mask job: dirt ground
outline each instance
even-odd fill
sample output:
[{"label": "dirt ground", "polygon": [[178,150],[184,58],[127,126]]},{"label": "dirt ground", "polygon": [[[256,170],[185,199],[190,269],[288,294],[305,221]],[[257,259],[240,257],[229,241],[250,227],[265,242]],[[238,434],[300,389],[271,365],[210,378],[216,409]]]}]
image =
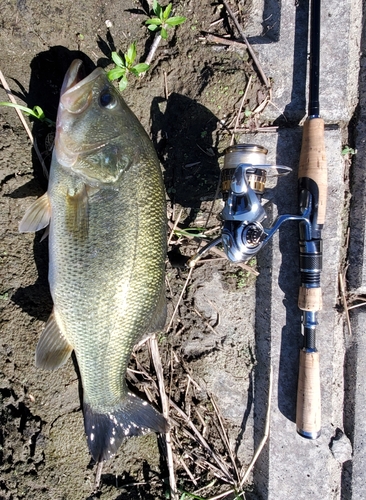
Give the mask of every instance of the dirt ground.
[{"label": "dirt ground", "polygon": [[[52,309],[47,277],[48,257],[47,240],[40,241],[42,235],[18,234],[18,225],[26,208],[47,189],[47,181],[24,130],[13,109],[0,107],[0,174],[1,198],[0,258],[1,262],[0,417],[0,498],[8,500],[27,499],[146,499],[169,498],[168,473],[163,441],[154,434],[126,441],[115,458],[105,464],[100,491],[93,493],[95,466],[89,455],[83,429],[79,382],[74,360],[56,372],[47,373],[34,368],[34,352],[38,337]],[[171,326],[158,337],[167,391],[171,401],[172,433],[175,470],[181,498],[191,498],[183,492],[196,492],[194,498],[210,498],[232,488],[238,477],[238,470],[248,465],[253,455],[253,371],[256,364],[254,327],[255,307],[255,276],[212,255],[195,269]],[[224,149],[229,144],[241,101],[251,75],[238,127],[252,129],[259,125],[252,113],[264,100],[264,92],[246,51],[207,41],[206,34],[238,36],[220,5],[209,0],[173,1],[173,13],[188,17],[184,24],[170,31],[168,41],[162,42],[145,77],[139,80],[131,76],[123,96],[151,136],[163,167],[170,222],[179,218],[179,227],[197,226],[211,229],[210,237],[218,234],[221,199],[214,201]],[[130,0],[119,2],[4,0],[2,4],[0,37],[1,69],[19,103],[32,107],[38,104],[50,119],[55,120],[61,83],[71,61],[77,57],[82,58],[89,72],[96,65],[111,68],[110,52],[115,49],[125,52],[129,44],[136,40],[139,61],[144,61],[154,37],[144,25],[149,8],[147,3]],[[170,320],[188,274],[183,262],[198,249],[198,241],[175,235],[171,240],[167,273],[167,292]],[[155,373],[150,360],[148,345],[136,349],[127,378],[135,388],[160,405]],[[53,129],[42,123],[31,122],[32,132],[46,164],[50,164]],[[237,16],[245,29],[251,17],[251,2],[239,1]],[[249,479],[245,486],[246,498],[257,498]],[[8,100],[5,91],[0,86],[0,101]]]}]

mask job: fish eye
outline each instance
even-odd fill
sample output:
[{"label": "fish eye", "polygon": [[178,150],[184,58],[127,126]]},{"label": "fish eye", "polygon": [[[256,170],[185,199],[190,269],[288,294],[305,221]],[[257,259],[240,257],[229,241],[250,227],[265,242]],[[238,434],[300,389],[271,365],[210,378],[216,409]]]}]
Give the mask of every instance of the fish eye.
[{"label": "fish eye", "polygon": [[115,106],[117,102],[114,96],[107,90],[103,92],[102,92],[99,99],[100,105],[104,108],[111,109]]}]

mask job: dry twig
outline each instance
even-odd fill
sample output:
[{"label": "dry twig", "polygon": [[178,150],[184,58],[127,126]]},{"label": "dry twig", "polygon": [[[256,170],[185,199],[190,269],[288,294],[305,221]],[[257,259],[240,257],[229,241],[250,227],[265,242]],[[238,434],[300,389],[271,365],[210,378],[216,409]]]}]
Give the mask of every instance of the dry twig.
[{"label": "dry twig", "polygon": [[[29,138],[39,160],[46,178],[48,178],[48,172],[43,159],[39,150],[36,142],[33,137],[32,133],[27,123],[21,110],[17,108],[14,108]],[[18,104],[9,87],[3,74],[0,69],[0,80],[3,87],[8,96],[9,100],[14,104]]]},{"label": "dry twig", "polygon": [[269,89],[269,82],[255,53],[248,41],[235,15],[228,4],[227,0],[223,0],[223,3],[229,16],[230,16],[234,23],[240,35],[247,47],[249,53],[252,58],[255,65],[258,71],[265,86]]},{"label": "dry twig", "polygon": [[95,474],[94,490],[95,492],[98,491],[100,484],[102,471],[104,463],[104,461],[102,461],[97,463],[96,476]]},{"label": "dry twig", "polygon": [[235,121],[234,131],[232,134],[231,143],[230,141],[230,146],[232,146],[234,141],[234,133],[237,128],[238,128],[240,119],[240,115],[242,110],[242,108],[247,97],[248,91],[250,87],[252,80],[252,75],[250,75],[244,94],[242,98],[238,114],[237,113],[236,123]]},{"label": "dry twig", "polygon": [[[168,420],[169,416],[169,402],[165,391],[163,370],[156,336],[154,334],[150,339],[150,344],[151,354],[158,380],[159,389],[164,417]],[[167,459],[169,475],[169,480],[171,496],[171,500],[178,500],[178,496],[175,475],[174,469],[173,454],[171,442],[170,430],[165,435],[166,443]]]},{"label": "dry twig", "polygon": [[168,240],[168,245],[169,245],[174,234],[175,229],[176,231],[177,225],[178,225],[183,211],[183,206],[180,210],[179,214],[175,221],[170,233]]},{"label": "dry twig", "polygon": [[347,326],[349,335],[352,335],[352,331],[351,326],[349,314],[349,309],[347,302],[347,298],[345,288],[345,273],[339,273],[339,284],[342,302],[346,317]]},{"label": "dry twig", "polygon": [[162,38],[160,34],[156,34],[156,35],[152,44],[149,52],[146,58],[145,63],[150,65],[157,49],[160,43]]},{"label": "dry twig", "polygon": [[361,303],[348,306],[348,310],[349,310],[364,306],[366,305],[366,298],[359,296],[355,296],[357,297],[354,297],[353,301],[357,300],[361,301]]},{"label": "dry twig", "polygon": [[273,369],[271,364],[270,368],[269,383],[267,405],[266,418],[265,425],[264,434],[262,439],[248,467],[240,482],[240,488],[242,488],[245,483],[259,456],[268,438],[269,434],[270,424],[271,402],[272,395],[273,377]]},{"label": "dry twig", "polygon": [[[252,131],[255,132],[267,132],[273,133],[273,132],[277,133],[279,127],[277,126],[270,126],[266,127],[257,127]],[[246,128],[237,128],[239,129],[234,129],[234,132],[237,133],[244,133],[248,132],[248,129]]]},{"label": "dry twig", "polygon": [[[219,456],[215,454],[207,442],[199,431],[193,423],[181,408],[179,408],[171,399],[170,404],[178,413],[184,420],[187,425],[193,430],[194,434],[198,440],[201,445],[217,464],[219,468],[218,470],[214,465],[207,462],[206,465],[215,469],[216,469],[218,477],[232,484],[233,480],[229,471],[226,465]],[[197,465],[203,465],[198,463],[196,461]],[[187,432],[186,428],[183,430]]]},{"label": "dry twig", "polygon": [[221,414],[217,405],[213,397],[210,394],[210,399],[212,403],[214,409],[219,421],[222,432],[223,442],[226,447],[230,457],[233,467],[235,471],[237,480],[239,480],[239,472],[237,468],[236,462],[232,452],[227,434],[225,428]]},{"label": "dry twig", "polygon": [[190,471],[186,464],[185,463],[182,457],[178,457],[178,459],[180,463],[184,469],[194,485],[197,486],[198,483],[197,482],[193,475]]},{"label": "dry twig", "polygon": [[240,50],[244,50],[248,46],[244,43],[233,40],[227,38],[214,35],[210,33],[208,33],[203,37],[202,36],[201,40],[213,43],[224,45]]},{"label": "dry twig", "polygon": [[218,334],[215,330],[209,323],[209,322],[204,319],[204,318],[196,308],[193,308],[194,312],[202,319],[205,326],[211,330],[214,334],[214,335],[218,335]]},{"label": "dry twig", "polygon": [[176,314],[178,310],[178,308],[182,299],[186,289],[191,277],[193,270],[193,268],[192,267],[189,271],[188,275],[185,282],[181,292],[174,310],[172,316],[166,329],[166,332],[167,334],[172,324]]},{"label": "dry twig", "polygon": [[[248,265],[244,263],[235,263],[235,265],[236,265],[247,271],[255,276],[258,276],[259,274],[260,273]],[[225,257],[227,260],[227,257],[225,253],[217,248],[218,247],[214,247],[210,249],[211,252],[221,257]]]}]

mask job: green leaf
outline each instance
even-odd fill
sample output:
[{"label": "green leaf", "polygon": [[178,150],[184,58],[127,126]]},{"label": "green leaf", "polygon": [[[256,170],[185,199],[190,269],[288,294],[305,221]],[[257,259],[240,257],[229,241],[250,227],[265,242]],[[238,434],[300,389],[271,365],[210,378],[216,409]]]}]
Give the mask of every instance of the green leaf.
[{"label": "green leaf", "polygon": [[126,72],[126,68],[123,68],[117,67],[107,72],[107,78],[111,81],[117,80],[123,76],[124,76]]},{"label": "green leaf", "polygon": [[167,30],[164,28],[162,28],[160,33],[162,38],[165,40],[167,39],[168,35]]},{"label": "green leaf", "polygon": [[166,24],[167,24],[170,26],[174,26],[179,25],[186,21],[187,18],[182,16],[175,16],[177,17],[172,17],[166,20]]},{"label": "green leaf", "polygon": [[178,228],[174,230],[174,233],[179,236],[193,236],[199,238],[204,238],[207,236],[203,233],[206,231],[206,228],[196,227],[190,227],[188,228],[181,228],[183,229]]},{"label": "green leaf", "polygon": [[120,67],[124,67],[125,66],[125,62],[123,60],[117,53],[118,52],[112,52],[111,55],[113,61],[116,65]]},{"label": "green leaf", "polygon": [[155,31],[159,29],[160,27],[156,25],[149,25],[148,28],[149,30],[154,32]]},{"label": "green leaf", "polygon": [[2,106],[6,106],[11,107],[22,110],[22,111],[28,115],[36,116],[35,115],[33,110],[29,108],[18,104],[14,104],[9,102],[0,102],[1,107]]},{"label": "green leaf", "polygon": [[162,23],[163,22],[159,19],[157,18],[153,18],[151,19],[150,19],[146,21],[145,20],[145,24],[150,25],[161,25]]},{"label": "green leaf", "polygon": [[120,81],[119,84],[119,90],[122,92],[126,88],[128,84],[127,77],[124,75]]},{"label": "green leaf", "polygon": [[41,121],[45,119],[45,115],[41,107],[37,106],[34,106],[33,109],[33,115]]},{"label": "green leaf", "polygon": [[169,3],[167,7],[165,9],[163,13],[163,19],[166,20],[169,18],[172,8],[172,3]]},{"label": "green leaf", "polygon": [[132,65],[136,57],[137,53],[136,46],[136,42],[133,42],[128,48],[127,52],[125,55],[126,62],[126,66],[128,66]]},{"label": "green leaf", "polygon": [[138,75],[139,74],[145,72],[150,68],[150,65],[145,63],[140,63],[131,68],[131,71],[136,71]]},{"label": "green leaf", "polygon": [[158,16],[160,19],[162,16],[162,9],[161,5],[156,1],[158,0],[154,0],[153,3],[153,11],[157,17]]},{"label": "green leaf", "polygon": [[347,145],[342,149],[341,154],[345,156],[346,155],[352,155],[356,154],[357,151],[353,148],[352,148]]},{"label": "green leaf", "polygon": [[51,126],[55,126],[55,122],[47,118],[46,117],[42,109],[38,106],[36,106],[32,109],[28,108],[28,107],[17,104],[16,104],[9,102],[0,102],[0,106],[6,106],[14,108],[19,109],[24,112],[27,116],[30,116],[38,119],[43,122],[45,122],[49,125]]}]

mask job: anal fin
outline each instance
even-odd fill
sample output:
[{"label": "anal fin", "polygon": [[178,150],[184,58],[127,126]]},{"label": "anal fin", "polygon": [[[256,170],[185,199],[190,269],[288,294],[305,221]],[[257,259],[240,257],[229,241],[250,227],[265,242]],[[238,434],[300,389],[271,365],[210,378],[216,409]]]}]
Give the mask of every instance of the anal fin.
[{"label": "anal fin", "polygon": [[62,366],[68,360],[73,350],[72,346],[61,331],[56,321],[54,311],[51,314],[41,335],[36,348],[35,359],[36,367],[48,370],[54,370]]},{"label": "anal fin", "polygon": [[39,198],[27,209],[25,214],[19,224],[19,232],[23,233],[26,232],[35,232],[44,228],[47,227],[50,221],[51,213],[51,209],[49,201],[48,193],[47,192]]}]

